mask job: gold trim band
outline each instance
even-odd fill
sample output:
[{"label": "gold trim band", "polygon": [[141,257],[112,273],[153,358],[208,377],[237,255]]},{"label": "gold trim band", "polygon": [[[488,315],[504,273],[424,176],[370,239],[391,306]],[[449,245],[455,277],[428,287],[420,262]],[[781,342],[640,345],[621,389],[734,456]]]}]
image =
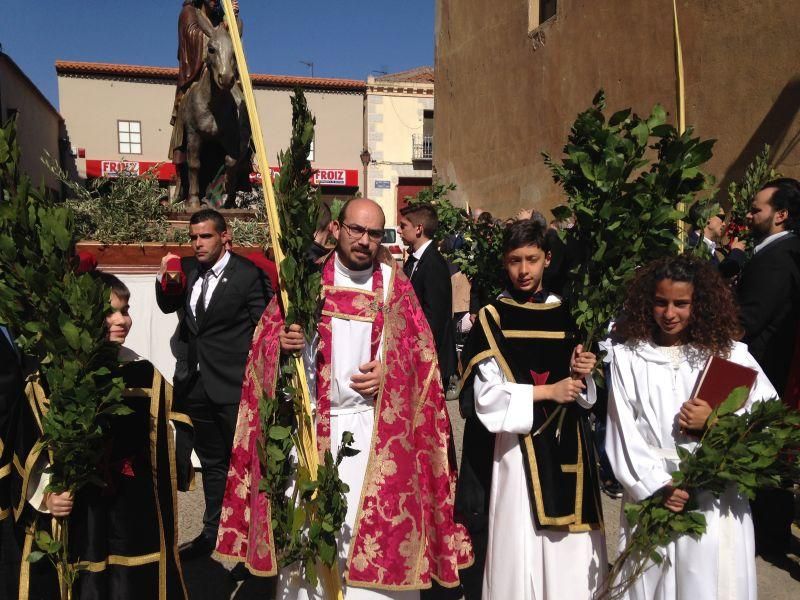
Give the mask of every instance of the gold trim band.
[{"label": "gold trim band", "polygon": [[566,339],[567,335],[566,332],[560,331],[527,330],[526,330],[503,330],[502,333],[507,338],[539,339]]},{"label": "gold trim band", "polygon": [[92,562],[82,561],[73,564],[79,569],[94,573],[102,572],[109,566],[116,566],[135,567],[156,562],[160,559],[160,552],[155,552],[150,554],[134,556],[110,555],[103,561]]}]

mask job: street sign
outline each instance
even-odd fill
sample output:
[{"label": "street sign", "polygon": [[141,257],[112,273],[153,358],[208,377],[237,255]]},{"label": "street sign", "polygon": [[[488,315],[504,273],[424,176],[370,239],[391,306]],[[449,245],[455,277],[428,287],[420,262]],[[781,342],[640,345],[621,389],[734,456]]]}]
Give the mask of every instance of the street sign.
[{"label": "street sign", "polygon": [[391,181],[389,180],[375,180],[375,188],[378,189],[390,189],[391,187]]}]

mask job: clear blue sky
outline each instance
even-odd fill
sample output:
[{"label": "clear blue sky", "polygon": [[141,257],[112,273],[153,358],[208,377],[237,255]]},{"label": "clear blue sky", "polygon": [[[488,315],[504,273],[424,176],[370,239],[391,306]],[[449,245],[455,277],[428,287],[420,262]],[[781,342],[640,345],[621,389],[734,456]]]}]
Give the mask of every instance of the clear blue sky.
[{"label": "clear blue sky", "polygon": [[[309,75],[309,68],[298,61],[313,61],[315,76],[363,79],[373,70],[395,72],[433,63],[434,29],[434,0],[238,0],[244,23],[244,43],[250,72],[257,73]],[[59,103],[54,63],[56,59],[165,66],[176,66],[177,20],[182,0],[141,0],[137,3],[118,0],[3,0],[0,16],[0,42],[4,52],[14,60],[57,108]]]}]

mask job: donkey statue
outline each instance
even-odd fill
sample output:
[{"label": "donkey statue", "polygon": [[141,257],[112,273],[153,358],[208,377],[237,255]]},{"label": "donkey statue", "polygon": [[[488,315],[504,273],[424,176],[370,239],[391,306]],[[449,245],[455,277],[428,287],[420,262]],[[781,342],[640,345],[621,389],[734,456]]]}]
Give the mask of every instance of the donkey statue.
[{"label": "donkey statue", "polygon": [[201,153],[205,144],[218,144],[224,154],[225,181],[224,186],[225,195],[223,205],[227,208],[234,206],[237,183],[243,175],[249,174],[251,166],[251,133],[248,115],[241,88],[236,81],[236,65],[232,42],[224,24],[215,27],[204,15],[199,14],[199,24],[208,39],[205,51],[205,67],[201,76],[189,89],[181,101],[178,111],[178,117],[182,122],[188,172],[188,205],[193,208],[200,207],[200,185]]}]

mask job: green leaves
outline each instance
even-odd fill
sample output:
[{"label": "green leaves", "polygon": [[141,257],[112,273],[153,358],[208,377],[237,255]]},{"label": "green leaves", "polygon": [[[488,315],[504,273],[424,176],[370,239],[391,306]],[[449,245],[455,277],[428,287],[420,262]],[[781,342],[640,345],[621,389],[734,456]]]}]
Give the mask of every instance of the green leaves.
[{"label": "green leaves", "polygon": [[467,276],[478,293],[481,305],[486,304],[497,296],[503,289],[502,245],[503,227],[495,223],[475,222],[464,209],[453,206],[448,197],[448,193],[456,189],[454,184],[445,185],[436,183],[429,189],[423,190],[415,197],[408,197],[409,205],[428,203],[436,210],[439,223],[436,236],[437,241],[448,239],[454,242],[442,247],[442,253]]},{"label": "green leaves", "polygon": [[[341,460],[356,453],[352,448],[353,436],[348,431],[344,433],[341,448],[335,462],[329,450],[313,479],[298,457],[304,451],[297,438],[298,420],[304,419],[295,360],[282,358],[274,397],[261,397],[259,407],[263,435],[257,446],[263,479],[258,487],[269,496],[273,516],[272,527],[279,562],[282,567],[296,562],[302,565],[306,581],[316,586],[318,561],[332,567],[336,557],[337,535],[342,529],[347,510],[346,495],[349,487],[339,479],[338,468]],[[312,171],[308,156],[314,133],[314,119],[309,110],[302,90],[296,89],[293,98],[293,132],[289,147],[279,155],[281,170],[276,180],[276,196],[281,229],[280,244],[285,256],[280,265],[281,280],[289,301],[285,322],[300,324],[309,342],[316,330],[322,276],[308,258],[314,235],[321,202],[319,191],[311,182]],[[314,427],[309,421],[304,427]],[[287,493],[293,483],[292,494]]]},{"label": "green leaves", "polygon": [[[0,129],[0,188],[4,192],[0,208],[0,322],[13,326],[20,348],[38,364],[43,387],[48,390],[49,409],[42,419],[42,437],[39,442],[52,457],[49,492],[76,491],[88,485],[106,485],[97,470],[105,457],[110,416],[130,413],[121,396],[123,381],[110,375],[116,366],[119,347],[106,341],[104,319],[110,308],[110,290],[99,280],[87,274],[79,275],[73,272],[73,244],[76,229],[74,212],[67,206],[59,205],[42,189],[33,189],[28,178],[19,173],[15,131],[13,122]],[[67,551],[62,542],[41,531],[36,537],[37,549],[29,559],[34,561],[46,556],[63,567],[66,579],[72,581],[78,572],[67,560]]]},{"label": "green leaves", "polygon": [[[639,503],[624,505],[625,516],[634,528],[626,546],[612,566],[602,598],[619,599],[647,567],[648,559],[659,563],[664,560],[661,549],[681,535],[703,535],[706,530],[706,518],[696,505],[696,496],[701,489],[718,498],[733,486],[745,497],[752,500],[759,488],[779,487],[800,477],[800,462],[796,459],[800,451],[800,414],[777,399],[754,403],[748,412],[738,415],[734,412],[741,408],[748,395],[747,388],[737,388],[709,418],[709,425],[699,445],[692,452],[678,448],[680,459],[679,471],[672,474],[673,486],[690,491],[690,502],[682,513],[674,513],[665,508],[660,493]],[[632,573],[620,580],[623,572]]]},{"label": "green leaves", "polygon": [[726,234],[731,239],[735,237],[743,240],[747,243],[748,247],[752,247],[752,240],[749,234],[749,230],[746,224],[745,216],[755,195],[764,184],[781,176],[782,175],[771,166],[771,150],[769,145],[765,145],[760,153],[754,157],[753,161],[748,165],[741,181],[730,183],[727,190],[728,202],[730,209],[730,218]]},{"label": "green leaves", "polygon": [[[557,219],[575,217],[575,226],[564,234],[582,254],[579,266],[570,276],[568,297],[573,299],[571,310],[575,321],[585,334],[588,343],[607,328],[609,321],[619,313],[627,285],[636,267],[660,256],[678,251],[677,224],[686,214],[680,206],[711,186],[712,180],[699,169],[710,158],[713,141],[691,137],[691,129],[682,135],[666,122],[666,111],[658,104],[645,120],[627,109],[616,112],[607,121],[604,116],[605,96],[601,89],[596,96],[591,107],[578,115],[572,127],[560,163],[544,153],[544,161],[567,196],[567,206],[553,210]],[[584,303],[574,304],[580,298]]]}]

